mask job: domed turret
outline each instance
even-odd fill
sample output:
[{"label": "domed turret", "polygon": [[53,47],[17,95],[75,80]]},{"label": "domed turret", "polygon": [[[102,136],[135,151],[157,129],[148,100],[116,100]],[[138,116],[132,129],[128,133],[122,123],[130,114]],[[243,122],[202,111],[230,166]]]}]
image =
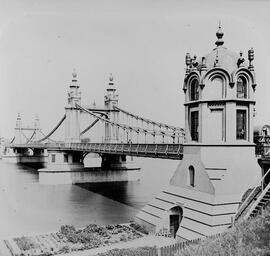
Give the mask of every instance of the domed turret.
[{"label": "domed turret", "polygon": [[[186,77],[192,70],[196,70],[200,72],[208,70],[217,67],[221,68],[225,70],[229,73],[231,73],[235,70],[240,67],[248,67],[248,64],[244,58],[242,52],[239,53],[228,50],[224,45],[223,36],[224,34],[221,28],[221,25],[219,24],[218,30],[216,33],[217,41],[215,42],[216,46],[210,53],[205,55],[200,58],[191,59],[189,52],[186,56]],[[253,69],[252,60],[253,62],[254,54],[253,49],[251,49],[248,54],[249,58],[249,68]]]},{"label": "domed turret", "polygon": [[[196,55],[192,59],[190,53],[187,54],[185,59],[186,67],[186,72],[183,89],[185,93],[186,119],[186,127],[187,141],[193,141],[211,143],[229,142],[230,143],[239,143],[244,141],[252,143],[252,125],[248,123],[253,118],[250,113],[253,111],[254,100],[255,80],[255,76],[253,64],[254,54],[253,49],[249,50],[248,55],[248,59],[249,63],[247,63],[242,52],[239,53],[228,50],[224,45],[223,36],[224,34],[219,23],[219,27],[216,33],[217,38],[216,47],[209,54],[205,55],[201,58],[197,58]],[[234,109],[233,113],[230,112]]]}]

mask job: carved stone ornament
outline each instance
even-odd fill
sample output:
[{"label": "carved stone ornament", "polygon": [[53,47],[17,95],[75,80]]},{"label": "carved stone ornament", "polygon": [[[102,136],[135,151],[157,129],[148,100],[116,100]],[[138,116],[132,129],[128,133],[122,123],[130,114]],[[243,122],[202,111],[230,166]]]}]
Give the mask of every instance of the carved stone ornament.
[{"label": "carved stone ornament", "polygon": [[254,91],[255,91],[257,84],[252,84],[252,87]]},{"label": "carved stone ornament", "polygon": [[234,87],[235,83],[236,82],[229,82],[229,85],[232,89]]},{"label": "carved stone ornament", "polygon": [[200,86],[200,87],[202,91],[205,86],[205,84],[201,83]]}]

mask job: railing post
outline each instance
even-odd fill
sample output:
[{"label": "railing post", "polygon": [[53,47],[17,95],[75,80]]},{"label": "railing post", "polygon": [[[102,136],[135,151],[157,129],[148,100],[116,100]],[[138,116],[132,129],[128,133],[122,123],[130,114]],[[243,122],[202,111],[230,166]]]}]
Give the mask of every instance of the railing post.
[{"label": "railing post", "polygon": [[158,145],[156,144],[154,152],[155,156],[157,153],[157,151]]},{"label": "railing post", "polygon": [[157,255],[159,256],[163,256],[163,250],[160,246],[158,249],[157,247]]},{"label": "railing post", "polygon": [[145,154],[147,154],[148,143],[147,145],[146,143],[145,148]]},{"label": "railing post", "polygon": [[168,149],[168,143],[165,150],[165,155],[167,155]]},{"label": "railing post", "polygon": [[136,150],[136,151],[138,155],[139,148],[139,144],[138,142]]}]

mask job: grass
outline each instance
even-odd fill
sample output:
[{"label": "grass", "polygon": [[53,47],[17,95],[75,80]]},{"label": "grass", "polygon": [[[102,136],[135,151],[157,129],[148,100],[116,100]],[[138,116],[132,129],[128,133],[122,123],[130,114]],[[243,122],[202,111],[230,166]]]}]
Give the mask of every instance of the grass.
[{"label": "grass", "polygon": [[194,245],[188,247],[179,254],[179,256],[204,256],[209,255],[213,256],[217,255],[222,256],[228,256],[232,255],[243,256],[265,256],[270,255],[270,206],[268,206],[262,213],[253,218],[244,221],[240,221],[233,227],[222,234],[218,237],[214,239],[207,239],[198,244]]}]

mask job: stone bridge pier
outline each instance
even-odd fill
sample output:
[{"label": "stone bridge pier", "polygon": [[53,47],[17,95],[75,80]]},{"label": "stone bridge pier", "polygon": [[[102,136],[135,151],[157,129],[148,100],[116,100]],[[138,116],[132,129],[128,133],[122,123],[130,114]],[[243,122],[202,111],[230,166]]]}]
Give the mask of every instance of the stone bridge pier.
[{"label": "stone bridge pier", "polygon": [[87,152],[71,150],[57,149],[48,149],[48,160],[47,167],[42,169],[38,169],[39,175],[39,182],[42,184],[70,184],[87,183],[110,182],[128,181],[139,180],[140,174],[140,168],[128,168],[126,165],[126,155],[106,154],[102,154],[102,162],[101,166],[97,167],[85,167],[84,162],[84,158],[87,154]]},{"label": "stone bridge pier", "polygon": [[126,155],[110,154],[101,154],[102,159],[101,166],[102,169],[112,169],[110,170],[117,169],[125,169],[127,168],[126,159]]},{"label": "stone bridge pier", "polygon": [[41,149],[21,148],[14,148],[14,151],[17,163],[19,164],[23,164],[28,166],[37,168],[41,168],[46,166],[47,157],[47,153],[45,149]]}]

